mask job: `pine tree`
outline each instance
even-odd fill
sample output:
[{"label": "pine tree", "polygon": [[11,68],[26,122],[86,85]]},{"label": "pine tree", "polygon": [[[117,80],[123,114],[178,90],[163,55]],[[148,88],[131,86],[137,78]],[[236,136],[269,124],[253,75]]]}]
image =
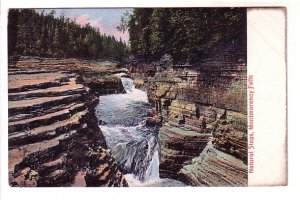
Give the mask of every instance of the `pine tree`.
[{"label": "pine tree", "polygon": [[123,60],[125,55],[123,52],[128,48],[127,45],[120,45],[120,42],[113,37],[104,35],[99,31],[89,25],[82,27],[76,24],[74,20],[67,19],[63,14],[57,18],[54,11],[47,14],[43,12],[39,13],[32,9],[12,9],[9,11],[8,22],[8,43],[9,55],[16,53],[20,55],[34,55],[50,57],[76,57],[94,59],[114,59]]}]

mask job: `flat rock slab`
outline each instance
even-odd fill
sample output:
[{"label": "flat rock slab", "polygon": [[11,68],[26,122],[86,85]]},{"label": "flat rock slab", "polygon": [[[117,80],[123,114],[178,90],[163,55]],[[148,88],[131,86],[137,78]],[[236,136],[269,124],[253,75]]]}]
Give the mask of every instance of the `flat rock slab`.
[{"label": "flat rock slab", "polygon": [[39,73],[37,74],[25,74],[9,75],[8,80],[8,85],[9,89],[17,88],[26,86],[31,85],[37,85],[43,83],[51,82],[55,81],[64,77],[66,77],[66,75],[62,73]]}]

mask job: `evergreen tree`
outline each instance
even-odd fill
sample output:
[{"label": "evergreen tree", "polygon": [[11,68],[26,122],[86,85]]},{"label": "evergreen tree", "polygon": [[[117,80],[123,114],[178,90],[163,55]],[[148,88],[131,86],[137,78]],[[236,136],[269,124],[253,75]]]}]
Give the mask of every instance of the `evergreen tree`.
[{"label": "evergreen tree", "polygon": [[[196,62],[208,56],[222,44],[231,42],[245,46],[246,30],[246,10],[242,8],[158,8],[153,9],[147,8],[135,8],[130,16],[122,17],[120,28],[123,32],[128,27],[130,38],[131,53],[147,60],[156,60],[167,53],[172,55],[176,62],[187,62],[191,63]],[[127,17],[128,22],[124,21]]]},{"label": "evergreen tree", "polygon": [[8,47],[9,55],[17,54],[22,55],[33,55],[51,57],[74,57],[96,59],[115,59],[122,61],[126,56],[127,50],[128,48],[126,44],[121,42],[113,37],[102,34],[99,30],[92,27],[88,24],[86,26],[82,27],[75,23],[75,21],[67,18],[62,14],[59,18],[55,17],[55,10],[45,15],[44,12],[38,13],[32,9],[10,9],[8,19]]}]

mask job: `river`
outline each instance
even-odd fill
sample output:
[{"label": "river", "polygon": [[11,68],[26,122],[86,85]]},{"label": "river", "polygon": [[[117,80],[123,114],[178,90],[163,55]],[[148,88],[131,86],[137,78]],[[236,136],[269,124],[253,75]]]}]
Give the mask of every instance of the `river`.
[{"label": "river", "polygon": [[159,176],[159,148],[157,140],[158,132],[158,127],[149,127],[145,125],[148,109],[152,108],[148,102],[147,94],[145,91],[135,88],[132,79],[128,78],[122,77],[122,83],[126,91],[126,94],[115,94],[100,96],[99,104],[96,108],[96,115],[109,148],[119,164],[122,168],[129,186],[182,186],[186,186],[182,183],[172,179],[161,179]]}]

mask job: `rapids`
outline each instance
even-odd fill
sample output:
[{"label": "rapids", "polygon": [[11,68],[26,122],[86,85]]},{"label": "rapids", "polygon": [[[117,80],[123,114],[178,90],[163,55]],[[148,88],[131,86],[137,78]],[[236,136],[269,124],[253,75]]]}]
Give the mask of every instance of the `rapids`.
[{"label": "rapids", "polygon": [[147,93],[145,91],[135,88],[132,79],[122,77],[122,83],[126,91],[126,94],[115,94],[100,96],[99,104],[96,108],[96,115],[108,146],[118,163],[122,168],[129,186],[185,186],[184,184],[178,181],[170,179],[159,179],[159,150],[157,138],[158,134],[158,127],[149,127],[144,124],[147,116],[147,112],[151,107],[148,101]]}]

